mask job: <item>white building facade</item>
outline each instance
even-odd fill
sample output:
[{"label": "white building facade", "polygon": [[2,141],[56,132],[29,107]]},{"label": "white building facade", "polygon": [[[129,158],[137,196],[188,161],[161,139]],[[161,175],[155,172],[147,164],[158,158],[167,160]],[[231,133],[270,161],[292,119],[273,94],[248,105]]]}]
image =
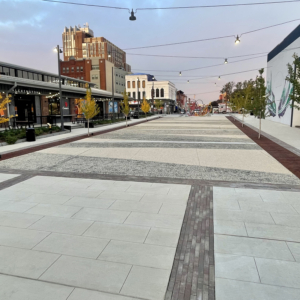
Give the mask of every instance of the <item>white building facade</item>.
[{"label": "white building facade", "polygon": [[[176,87],[172,82],[168,81],[157,81],[153,75],[140,73],[136,73],[125,76],[126,86],[126,92],[130,95],[128,96],[134,100],[129,104],[136,104],[137,106],[139,99],[141,102],[144,97],[151,102],[153,100],[160,100],[164,102],[165,107],[167,111],[171,113],[175,111],[176,95]],[[150,104],[153,106],[153,103]]]}]

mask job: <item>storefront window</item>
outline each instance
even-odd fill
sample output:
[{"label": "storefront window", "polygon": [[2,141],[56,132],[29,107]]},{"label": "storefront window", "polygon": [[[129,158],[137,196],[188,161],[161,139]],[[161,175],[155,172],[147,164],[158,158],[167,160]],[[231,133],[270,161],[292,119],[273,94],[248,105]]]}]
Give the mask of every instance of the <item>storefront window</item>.
[{"label": "storefront window", "polygon": [[49,114],[52,115],[60,115],[60,102],[58,98],[55,98],[47,100],[49,101]]}]

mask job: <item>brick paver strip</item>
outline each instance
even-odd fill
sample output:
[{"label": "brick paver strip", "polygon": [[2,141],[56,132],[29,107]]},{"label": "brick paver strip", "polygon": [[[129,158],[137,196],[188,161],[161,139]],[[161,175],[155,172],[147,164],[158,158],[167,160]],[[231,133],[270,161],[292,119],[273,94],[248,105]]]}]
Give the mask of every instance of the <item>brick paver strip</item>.
[{"label": "brick paver strip", "polygon": [[263,149],[272,156],[280,163],[292,173],[300,179],[300,156],[292,152],[263,135],[258,140],[258,133],[254,130],[246,125],[242,126],[242,122],[238,121],[232,117],[227,117],[232,123],[250,138],[256,143]]},{"label": "brick paver strip", "polygon": [[214,252],[213,205],[213,188],[210,186],[197,186],[193,185],[191,190],[177,247],[168,287],[165,298],[165,300],[194,300],[198,299],[215,300]]},{"label": "brick paver strip", "polygon": [[[7,153],[1,154],[1,147],[0,150],[0,161],[19,156],[34,152],[53,147],[77,141],[83,139],[88,138],[87,134],[83,134],[81,135],[76,137],[70,138],[54,142],[50,142],[45,144],[24,149],[12,151]],[[109,128],[100,132],[97,132],[91,133],[90,137],[103,134],[122,129],[126,128],[126,124],[124,124],[124,125],[117,128]],[[146,120],[142,120],[133,124],[128,124],[127,128],[128,127],[130,127],[154,120],[157,120],[157,117],[156,119]]]}]

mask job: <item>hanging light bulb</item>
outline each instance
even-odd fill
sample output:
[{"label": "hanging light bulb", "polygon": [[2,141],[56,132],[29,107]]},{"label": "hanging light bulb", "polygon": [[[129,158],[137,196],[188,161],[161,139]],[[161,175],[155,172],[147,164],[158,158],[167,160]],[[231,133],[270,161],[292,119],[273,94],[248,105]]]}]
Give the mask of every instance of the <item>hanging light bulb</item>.
[{"label": "hanging light bulb", "polygon": [[221,77],[219,75],[218,80],[221,80]]},{"label": "hanging light bulb", "polygon": [[136,17],[135,17],[133,9],[132,9],[130,18],[128,19],[131,21],[135,21],[136,19]]},{"label": "hanging light bulb", "polygon": [[240,39],[238,35],[237,35],[236,39],[235,44],[239,44],[240,43]]},{"label": "hanging light bulb", "polygon": [[226,57],[224,64],[228,64],[228,59]]},{"label": "hanging light bulb", "polygon": [[189,81],[188,79],[187,83],[191,82]]},{"label": "hanging light bulb", "polygon": [[179,76],[182,76],[181,71],[179,72]]}]

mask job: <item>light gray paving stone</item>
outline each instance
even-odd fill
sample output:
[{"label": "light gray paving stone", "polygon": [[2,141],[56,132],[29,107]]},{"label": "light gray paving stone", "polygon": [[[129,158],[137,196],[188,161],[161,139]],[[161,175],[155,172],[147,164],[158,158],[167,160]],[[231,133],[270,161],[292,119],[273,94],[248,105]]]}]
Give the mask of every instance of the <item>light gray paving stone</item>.
[{"label": "light gray paving stone", "polygon": [[5,300],[42,300],[66,300],[70,294],[73,290],[73,288],[60,285],[46,283],[28,279],[20,278],[14,276],[0,275],[0,299]]},{"label": "light gray paving stone", "polygon": [[133,298],[125,296],[113,294],[104,293],[100,292],[82,289],[76,288],[72,293],[68,299],[69,300],[140,300],[137,298]]},{"label": "light gray paving stone", "polygon": [[61,256],[40,278],[41,280],[74,286],[75,287],[85,288],[104,292],[119,293],[128,275],[131,268],[130,265],[101,261],[90,259],[66,256]]},{"label": "light gray paving stone", "polygon": [[107,245],[109,240],[87,237],[78,236],[62,234],[52,233],[32,249],[34,250],[62,254],[81,257],[90,258],[96,259]]},{"label": "light gray paving stone", "polygon": [[0,272],[2,273],[11,275],[37,279],[48,267],[58,259],[59,255],[50,253],[46,253],[24,249],[20,249],[16,248],[0,246],[0,255],[1,259],[0,264]]},{"label": "light gray paving stone", "polygon": [[213,202],[214,208],[224,209],[235,210],[240,210],[240,207],[238,201],[235,199],[226,198],[220,199],[216,198],[218,199],[214,199]]},{"label": "light gray paving stone", "polygon": [[149,187],[143,186],[133,186],[135,185],[131,186],[126,190],[126,192],[139,193],[155,194],[166,195],[169,193],[170,189],[171,188],[165,187],[157,187],[147,186]]},{"label": "light gray paving stone", "polygon": [[25,193],[25,192],[34,194],[35,193],[45,194],[50,195],[54,195],[58,193],[60,191],[64,189],[64,187],[58,187],[57,185],[53,185],[48,187],[35,185],[31,185],[33,186],[28,186],[21,189],[20,192]]},{"label": "light gray paving stone", "polygon": [[179,205],[164,203],[159,211],[159,214],[170,215],[176,215],[181,216],[183,217],[185,213],[186,209],[186,205]]},{"label": "light gray paving stone", "polygon": [[134,297],[140,297],[144,299],[155,300],[163,300],[164,298],[168,283],[170,272],[166,270],[149,268],[143,267],[133,266],[133,267],[121,291],[121,295],[122,294]]},{"label": "light gray paving stone", "polygon": [[235,195],[236,194],[236,190],[235,188],[221,187],[213,187],[213,191],[214,197],[217,193],[218,194],[225,196]]},{"label": "light gray paving stone", "polygon": [[116,262],[149,267],[171,270],[175,253],[175,248],[144,244],[135,243],[119,241],[112,240],[108,245],[101,254],[98,259],[100,260]]},{"label": "light gray paving stone", "polygon": [[258,283],[246,282],[241,281],[237,280],[233,280],[220,278],[216,278],[216,300],[281,300],[285,299],[294,300],[300,300],[299,289],[281,287],[279,286],[266,285]]},{"label": "light gray paving stone", "polygon": [[77,197],[94,198],[95,198],[101,194],[104,190],[96,190],[78,189],[63,189],[63,190],[58,192],[57,195],[61,195],[75,197],[75,196]]},{"label": "light gray paving stone", "polygon": [[262,224],[274,224],[274,222],[271,216],[268,212],[261,212],[243,211],[225,210],[216,208],[214,211],[214,220],[234,221],[235,222],[248,222]]},{"label": "light gray paving stone", "polygon": [[260,282],[258,274],[255,263],[254,258],[246,256],[239,256],[228,254],[219,253],[215,253],[215,276],[219,278],[223,278],[239,280],[253,282]]},{"label": "light gray paving stone", "polygon": [[14,190],[9,189],[5,189],[0,191],[0,203],[3,201],[18,201],[23,200],[27,198],[31,195],[33,194],[33,192]]},{"label": "light gray paving stone", "polygon": [[145,242],[147,244],[159,245],[161,246],[174,247],[176,248],[178,241],[180,233],[180,230],[167,229],[163,228],[151,228],[150,232],[149,233]]},{"label": "light gray paving stone", "polygon": [[232,195],[231,194],[227,195],[218,194],[214,194],[214,202],[215,200],[220,201],[226,201],[224,200],[233,201],[238,201],[255,202],[263,202],[263,201],[260,195],[258,194],[244,193],[246,194],[241,193],[237,193]]},{"label": "light gray paving stone", "polygon": [[22,213],[27,211],[38,204],[35,203],[23,202],[2,201],[1,203],[0,201],[0,211],[15,212]]},{"label": "light gray paving stone", "polygon": [[155,214],[149,214],[134,212],[133,211],[127,219],[126,218],[125,224],[153,227],[167,228],[174,229],[180,229],[181,227],[183,218],[180,216],[165,215]]},{"label": "light gray paving stone", "polygon": [[148,202],[142,202],[144,203],[133,201],[125,201],[117,200],[108,208],[111,210],[117,210],[134,211],[148,213],[158,213],[161,207],[161,203],[153,202],[154,203]]},{"label": "light gray paving stone", "polygon": [[281,194],[282,194],[285,201],[286,202],[292,205],[293,205],[296,204],[294,205],[300,204],[300,193],[298,192],[294,192],[282,191]]},{"label": "light gray paving stone", "polygon": [[179,196],[173,195],[172,196],[168,195],[148,194],[145,194],[140,201],[143,202],[155,202],[175,204],[180,205],[184,205],[186,204],[188,200],[188,196],[184,196],[180,195]]},{"label": "light gray paving stone", "polygon": [[96,198],[74,197],[67,202],[63,205],[77,206],[81,207],[85,207],[96,208],[105,209],[111,206],[115,201],[116,200],[109,200]]},{"label": "light gray paving stone", "polygon": [[300,262],[300,243],[296,243],[288,242],[287,244],[289,248],[292,253],[293,256],[297,262]]},{"label": "light gray paving stone", "polygon": [[265,259],[261,258],[255,258],[258,270],[262,283],[266,284],[295,288],[300,289],[300,264],[296,262],[290,262],[278,260]]},{"label": "light gray paving stone", "polygon": [[284,214],[271,213],[272,216],[276,224],[279,225],[294,227],[300,227],[300,215],[296,215]]},{"label": "light gray paving stone", "polygon": [[39,203],[48,204],[63,204],[68,201],[71,197],[71,196],[56,195],[38,194],[34,194],[22,201],[29,202]]},{"label": "light gray paving stone", "polygon": [[284,200],[284,198],[281,192],[282,191],[276,191],[264,190],[260,190],[259,193],[263,200],[264,201],[268,202],[269,201],[274,202],[272,201],[277,201]]},{"label": "light gray paving stone", "polygon": [[22,228],[26,228],[28,227],[37,221],[42,218],[42,216],[36,215],[32,215],[19,213],[11,212],[0,212],[0,225],[3,226],[13,227]]},{"label": "light gray paving stone", "polygon": [[294,209],[298,212],[299,215],[300,213],[300,204],[294,204],[292,205]]},{"label": "light gray paving stone", "polygon": [[264,238],[280,240],[285,241],[300,242],[300,232],[299,228],[276,225],[258,224],[249,223],[245,223],[249,237]]},{"label": "light gray paving stone", "polygon": [[267,212],[272,212],[286,214],[297,214],[299,215],[291,205],[284,203],[268,203],[262,202],[264,203],[255,202],[251,202],[253,203],[243,201],[239,201],[240,206],[242,211],[248,211]]},{"label": "light gray paving stone", "polygon": [[246,228],[243,222],[226,221],[220,220],[214,220],[214,233],[217,234],[233,235],[240,236],[247,236]]},{"label": "light gray paving stone", "polygon": [[33,214],[37,214],[47,216],[61,217],[68,218],[72,217],[73,215],[81,209],[81,207],[69,206],[62,205],[48,204],[39,204],[34,207],[26,212],[26,213]]},{"label": "light gray paving stone", "polygon": [[177,190],[173,188],[173,189],[170,190],[168,194],[168,196],[176,196],[181,197],[179,196],[184,197],[189,197],[190,191],[191,190],[181,190],[183,191]]},{"label": "light gray paving stone", "polygon": [[[93,222],[94,221],[90,221],[73,219],[54,217],[44,217],[29,227],[31,229],[53,232],[68,234],[73,235],[82,235]],[[35,215],[30,215],[33,216]]]},{"label": "light gray paving stone", "polygon": [[124,223],[124,222],[130,214],[132,212],[128,211],[124,211],[108,210],[103,209],[87,208],[83,208],[83,209],[73,216],[73,218],[77,219],[90,220],[102,222],[115,223]]},{"label": "light gray paving stone", "polygon": [[95,222],[83,235],[88,236],[106,239],[117,240],[132,242],[143,243],[145,240],[150,229],[149,227],[135,226],[130,225],[118,224],[99,222]]},{"label": "light gray paving stone", "polygon": [[266,258],[282,260],[295,261],[290,251],[285,242],[279,241],[250,238],[246,237],[242,237],[222,235],[215,234],[215,253],[225,253],[244,256],[248,256]]},{"label": "light gray paving stone", "polygon": [[138,193],[120,192],[109,191],[105,191],[99,195],[98,198],[110,199],[114,200],[133,201],[140,201],[144,194],[145,193]]},{"label": "light gray paving stone", "polygon": [[25,229],[9,227],[0,226],[0,245],[6,246],[17,247],[23,248],[30,249],[33,247],[42,240],[48,235],[49,235],[49,232],[40,231]]}]

